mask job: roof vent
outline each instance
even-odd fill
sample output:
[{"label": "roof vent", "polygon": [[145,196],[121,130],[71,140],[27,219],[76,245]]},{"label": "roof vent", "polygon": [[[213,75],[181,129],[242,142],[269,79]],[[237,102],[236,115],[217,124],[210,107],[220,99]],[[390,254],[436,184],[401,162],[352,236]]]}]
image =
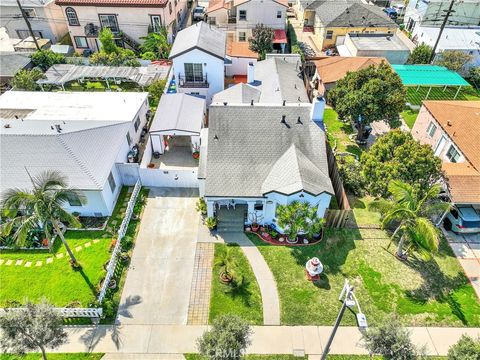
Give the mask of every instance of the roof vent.
[{"label": "roof vent", "polygon": [[294,88],[297,89],[297,85],[295,84],[294,83]]},{"label": "roof vent", "polygon": [[286,115],[282,115],[282,118],[281,123],[283,124],[288,128],[290,128],[290,126],[286,121]]},{"label": "roof vent", "polygon": [[452,124],[450,120],[447,120],[447,126],[452,126]]},{"label": "roof vent", "polygon": [[254,100],[252,98],[251,103],[250,105],[253,106],[254,104]]},{"label": "roof vent", "polygon": [[301,99],[299,95],[298,100],[298,102],[301,102]]},{"label": "roof vent", "polygon": [[7,124],[4,125],[4,128],[10,128],[11,126],[11,125],[7,123]]},{"label": "roof vent", "polygon": [[303,124],[303,122],[301,120],[300,116],[298,116],[297,121],[296,123],[299,124]]},{"label": "roof vent", "polygon": [[223,105],[226,106],[227,106],[228,103],[227,102],[223,102]]},{"label": "roof vent", "polygon": [[[283,100],[283,102],[282,106],[285,106],[286,104],[286,100]],[[285,115],[284,116],[285,118]]]},{"label": "roof vent", "polygon": [[61,133],[62,129],[59,124],[57,124],[56,123],[55,128],[58,133]]},{"label": "roof vent", "polygon": [[14,115],[15,119],[17,119],[18,121],[19,117],[18,115]]},{"label": "roof vent", "polygon": [[219,139],[217,135],[215,133],[214,138],[214,140],[218,141]]}]

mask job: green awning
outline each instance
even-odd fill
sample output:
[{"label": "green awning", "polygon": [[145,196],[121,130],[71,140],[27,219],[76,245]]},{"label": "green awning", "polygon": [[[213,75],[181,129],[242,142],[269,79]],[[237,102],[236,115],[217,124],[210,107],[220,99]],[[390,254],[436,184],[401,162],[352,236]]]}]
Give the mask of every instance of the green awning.
[{"label": "green awning", "polygon": [[457,73],[441,66],[429,65],[390,65],[400,77],[405,86],[469,86],[470,84]]}]

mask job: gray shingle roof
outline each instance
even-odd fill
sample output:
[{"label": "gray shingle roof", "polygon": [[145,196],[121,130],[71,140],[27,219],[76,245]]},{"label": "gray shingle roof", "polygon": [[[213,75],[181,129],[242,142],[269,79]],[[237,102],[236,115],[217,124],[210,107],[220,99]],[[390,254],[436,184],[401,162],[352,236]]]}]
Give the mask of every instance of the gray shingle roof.
[{"label": "gray shingle roof", "polygon": [[192,95],[181,93],[174,94],[164,94],[161,98],[150,129],[150,133],[172,130],[178,130],[200,134],[202,125],[205,107],[205,100],[201,98]]},{"label": "gray shingle roof", "polygon": [[197,48],[206,52],[223,60],[225,58],[226,46],[226,32],[208,24],[202,21],[180,31],[177,35],[170,53],[169,58],[171,59],[188,51]]},{"label": "gray shingle roof", "polygon": [[[260,197],[265,193],[273,190],[288,193],[304,190],[316,194],[323,192],[334,193],[328,174],[324,132],[310,119],[311,104],[285,106],[245,105],[234,105],[230,106],[210,105],[208,147],[208,158],[206,172],[205,196]],[[287,125],[280,122],[284,114]],[[299,117],[302,123],[296,123]]]},{"label": "gray shingle roof", "polygon": [[222,103],[224,102],[236,104],[249,104],[252,100],[256,103],[258,103],[260,99],[261,91],[258,87],[243,83],[239,83],[225,90],[215,94],[212,101],[214,103]]},{"label": "gray shingle roof", "polygon": [[13,53],[5,52],[0,52],[0,76],[5,77],[12,77],[19,71],[29,66],[31,62],[30,54],[26,53],[12,52]]}]

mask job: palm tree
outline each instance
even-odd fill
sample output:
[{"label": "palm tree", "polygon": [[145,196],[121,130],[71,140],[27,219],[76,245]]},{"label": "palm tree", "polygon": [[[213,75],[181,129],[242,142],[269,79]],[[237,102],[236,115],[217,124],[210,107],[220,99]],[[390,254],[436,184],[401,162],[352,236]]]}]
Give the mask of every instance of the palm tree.
[{"label": "palm tree", "polygon": [[[429,259],[432,253],[437,251],[440,238],[440,232],[431,221],[431,217],[447,210],[451,205],[439,199],[441,189],[440,185],[432,185],[422,197],[421,193],[410,185],[403,182],[394,180],[390,182],[388,189],[392,196],[392,200],[379,200],[372,203],[369,207],[372,210],[381,212],[384,216],[382,223],[383,229],[395,220],[399,223],[392,236],[392,241],[400,235],[397,251],[397,256],[402,259],[415,248],[424,258]],[[407,254],[403,252],[404,246],[407,246]]]},{"label": "palm tree", "polygon": [[232,245],[227,245],[224,250],[218,254],[218,258],[216,261],[215,265],[222,267],[222,274],[225,280],[229,282],[233,280],[234,276],[234,269],[236,265],[235,257],[234,256],[232,248],[231,250]]},{"label": "palm tree", "polygon": [[297,236],[299,232],[303,231],[306,227],[306,220],[308,212],[309,204],[296,201],[292,201],[290,204],[277,206],[276,215],[278,224],[285,232],[289,239],[294,240]]},{"label": "palm tree", "polygon": [[52,244],[52,237],[53,231],[59,236],[69,255],[73,266],[77,266],[77,261],[74,255],[65,239],[61,230],[62,222],[68,222],[69,226],[77,227],[81,226],[80,222],[72,215],[64,210],[62,206],[66,204],[69,198],[77,197],[81,203],[85,203],[86,199],[82,194],[73,189],[68,187],[66,179],[63,175],[56,171],[46,171],[35,177],[30,177],[33,186],[33,190],[23,190],[15,188],[7,190],[3,195],[1,202],[1,207],[4,212],[4,217],[9,218],[0,228],[3,234],[8,236],[15,228],[14,237],[17,245],[21,246],[25,244],[29,231],[39,227],[43,228],[50,248]]}]

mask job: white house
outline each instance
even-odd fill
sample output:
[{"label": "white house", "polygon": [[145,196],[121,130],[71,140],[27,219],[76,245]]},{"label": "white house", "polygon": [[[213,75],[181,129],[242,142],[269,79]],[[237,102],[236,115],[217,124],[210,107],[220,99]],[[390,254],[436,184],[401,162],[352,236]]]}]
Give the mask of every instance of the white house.
[{"label": "white house", "polygon": [[[68,31],[67,25],[64,20],[60,6],[56,5],[54,0],[19,0],[30,21],[34,35],[40,38],[48,39],[54,44],[62,38]],[[9,37],[13,39],[17,38],[24,39],[31,36],[17,4],[16,0],[2,0],[0,4],[0,27],[5,27]]]},{"label": "white house", "polygon": [[[470,26],[466,27],[454,26],[448,26],[450,27],[445,27],[436,50],[437,57],[442,52],[452,50],[461,51],[472,56],[472,60],[465,64],[462,72],[466,73],[470,67],[480,66],[480,26]],[[412,33],[412,38],[415,43],[419,44],[423,43],[433,47],[438,37],[440,29],[438,27],[426,26],[417,26]],[[480,17],[477,23],[480,24]]]},{"label": "white house", "polygon": [[177,85],[177,92],[203,96],[209,105],[214,94],[224,89],[225,60],[226,50],[226,32],[204,22],[199,22],[178,33],[174,43],[169,57],[173,62],[173,72]]},{"label": "white house", "polygon": [[45,170],[56,170],[67,176],[70,186],[76,188],[86,196],[88,202],[81,204],[76,197],[71,199],[65,209],[70,212],[77,212],[84,216],[106,216],[111,214],[123,183],[117,166],[127,162],[127,157],[132,147],[139,142],[143,126],[147,123],[148,93],[128,92],[115,93],[111,92],[23,92],[9,91],[0,96],[1,139],[0,144],[1,192],[11,188],[32,188],[29,175],[34,176]]},{"label": "white house", "polygon": [[162,26],[167,28],[171,40],[179,29],[187,13],[187,0],[91,0],[87,1],[81,0],[55,0],[56,4],[61,6],[63,20],[66,24],[76,50],[81,51],[87,50],[98,51],[101,46],[98,36],[99,32],[102,28],[109,28],[117,37],[118,43],[136,50],[143,41],[141,38],[147,35],[149,30],[158,31]]},{"label": "white house", "polygon": [[219,224],[223,221],[221,213],[232,210],[236,213],[242,226],[251,222],[255,213],[259,223],[276,225],[276,207],[280,204],[287,204],[295,200],[305,201],[318,208],[318,215],[323,217],[334,192],[329,176],[326,152],[326,137],[322,129],[325,104],[323,98],[315,99],[313,105],[309,103],[305,88],[298,77],[295,63],[282,59],[280,55],[264,61],[258,62],[248,84],[239,84],[215,95],[213,102],[209,109],[209,131],[202,133],[202,144],[200,152],[199,179],[199,193],[206,199],[208,216],[220,215]]}]

